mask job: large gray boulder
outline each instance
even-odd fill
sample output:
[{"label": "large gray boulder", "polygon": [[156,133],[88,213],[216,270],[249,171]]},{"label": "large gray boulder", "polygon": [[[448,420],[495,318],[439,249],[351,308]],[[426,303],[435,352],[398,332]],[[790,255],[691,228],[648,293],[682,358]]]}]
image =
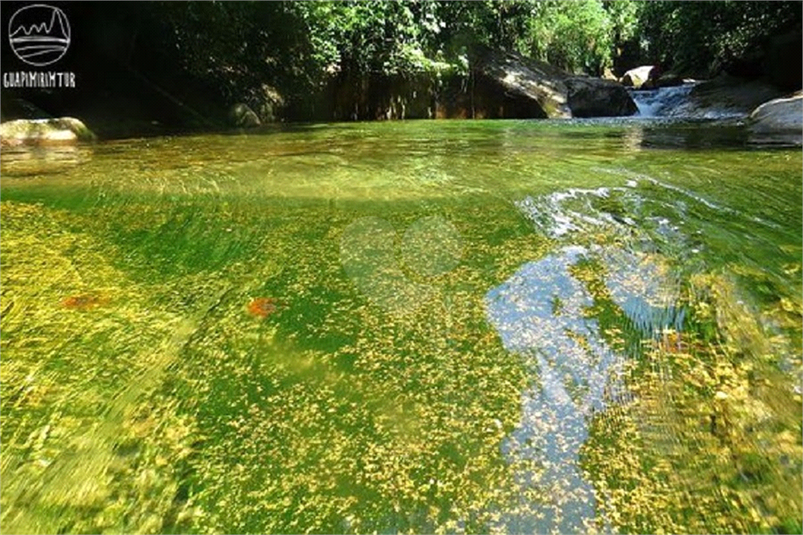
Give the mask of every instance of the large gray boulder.
[{"label": "large gray boulder", "polygon": [[792,144],[799,146],[803,145],[803,91],[798,91],[789,97],[774,99],[758,106],[751,114],[749,118],[748,128],[751,142],[764,143]]},{"label": "large gray boulder", "polygon": [[695,84],[688,93],[688,97],[679,101],[672,110],[667,110],[666,115],[677,117],[716,119],[733,118],[746,118],[758,105],[784,95],[782,91],[762,80],[746,80],[726,75],[722,75],[711,80]]},{"label": "large gray boulder", "polygon": [[747,80],[727,75],[722,75],[714,79],[695,85],[689,95],[691,104],[697,108],[718,111],[727,114],[746,116],[759,105],[770,100],[780,97],[783,93],[772,85],[760,80]]},{"label": "large gray boulder", "polygon": [[92,141],[96,139],[95,134],[88,129],[84,123],[77,119],[70,117],[42,119],[22,119],[4,122],[0,124],[0,143],[5,146],[32,144],[66,144],[84,141]]},{"label": "large gray boulder", "polygon": [[637,111],[637,107],[630,95],[620,84],[614,81],[587,77],[575,77],[568,77],[565,81],[568,92],[568,105],[573,117],[583,118],[590,117],[623,116],[633,115]]},{"label": "large gray boulder", "polygon": [[512,53],[494,53],[484,52],[474,62],[473,68],[476,75],[490,83],[485,85],[504,93],[509,99],[518,101],[520,110],[522,101],[534,103],[537,108],[531,116],[554,118],[618,116],[633,115],[638,109],[626,89],[616,82],[595,78],[571,75],[548,64]]},{"label": "large gray boulder", "polygon": [[643,85],[645,89],[655,86],[654,81],[655,79],[656,81],[660,73],[656,66],[651,65],[647,65],[628,70],[622,77],[621,81],[622,85],[636,89],[641,89]]}]

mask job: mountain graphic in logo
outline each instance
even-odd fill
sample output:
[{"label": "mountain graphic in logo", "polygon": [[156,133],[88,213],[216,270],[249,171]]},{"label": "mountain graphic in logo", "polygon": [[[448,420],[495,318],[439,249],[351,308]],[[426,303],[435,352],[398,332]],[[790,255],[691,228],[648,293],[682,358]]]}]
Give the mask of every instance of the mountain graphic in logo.
[{"label": "mountain graphic in logo", "polygon": [[20,9],[14,13],[9,23],[9,39],[12,50],[20,60],[30,65],[42,67],[51,64],[63,57],[69,47],[71,33],[68,19],[63,11],[57,7],[41,4],[34,4]]}]

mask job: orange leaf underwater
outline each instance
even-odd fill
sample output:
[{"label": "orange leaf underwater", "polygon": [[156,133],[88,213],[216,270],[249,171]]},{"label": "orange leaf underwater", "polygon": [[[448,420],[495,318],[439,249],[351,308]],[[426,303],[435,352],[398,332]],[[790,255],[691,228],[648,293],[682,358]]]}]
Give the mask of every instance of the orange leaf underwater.
[{"label": "orange leaf underwater", "polygon": [[247,308],[248,311],[251,315],[264,318],[276,312],[278,309],[279,302],[275,298],[262,297],[254,299],[250,302]]},{"label": "orange leaf underwater", "polygon": [[71,296],[62,301],[62,304],[65,308],[79,310],[86,310],[106,304],[107,300],[96,295],[90,294],[80,294]]}]

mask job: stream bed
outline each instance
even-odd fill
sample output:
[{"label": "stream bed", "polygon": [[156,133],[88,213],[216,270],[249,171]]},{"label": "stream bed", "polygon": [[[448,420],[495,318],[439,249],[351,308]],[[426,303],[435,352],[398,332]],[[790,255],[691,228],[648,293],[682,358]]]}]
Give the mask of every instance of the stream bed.
[{"label": "stream bed", "polygon": [[431,121],[288,126],[255,133],[137,139],[61,148],[2,151],[2,367],[1,523],[5,532],[332,533],[800,532],[803,513],[801,423],[801,273],[803,218],[800,150],[750,146],[739,124],[632,119],[593,121]]}]

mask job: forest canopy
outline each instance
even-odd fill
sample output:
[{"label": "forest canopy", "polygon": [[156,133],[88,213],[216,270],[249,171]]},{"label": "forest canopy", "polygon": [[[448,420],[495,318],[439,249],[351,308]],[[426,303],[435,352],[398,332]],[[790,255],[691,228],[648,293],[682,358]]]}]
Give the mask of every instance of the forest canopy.
[{"label": "forest canopy", "polygon": [[[99,93],[141,93],[140,86],[166,88],[177,99],[197,109],[223,109],[236,103],[246,103],[264,118],[284,113],[287,118],[320,118],[310,101],[348,86],[353,97],[368,79],[395,87],[412,79],[432,87],[444,79],[470,76],[473,55],[478,49],[517,53],[575,74],[616,77],[640,65],[658,65],[661,71],[684,77],[707,78],[722,72],[747,78],[766,77],[781,89],[790,91],[800,87],[801,1],[723,1],[545,0],[473,1],[412,0],[406,1],[357,0],[349,1],[74,3],[68,9],[78,40],[61,66],[78,73],[89,99]],[[4,48],[3,63],[12,64],[17,60]],[[14,10],[11,5],[3,14],[4,22]]]},{"label": "forest canopy", "polygon": [[354,2],[295,2],[247,3],[237,2],[159,3],[150,8],[170,30],[166,37],[188,69],[200,75],[214,75],[231,81],[233,71],[294,78],[296,82],[316,83],[325,72],[342,71],[400,74],[432,70],[465,68],[466,55],[475,44],[518,52],[572,72],[600,75],[605,68],[612,68],[628,47],[642,63],[661,63],[664,69],[711,71],[754,60],[767,49],[773,36],[801,30],[801,2],[746,1],[688,2],[613,0],[528,0],[459,2],[428,0],[393,2],[363,0]]}]

